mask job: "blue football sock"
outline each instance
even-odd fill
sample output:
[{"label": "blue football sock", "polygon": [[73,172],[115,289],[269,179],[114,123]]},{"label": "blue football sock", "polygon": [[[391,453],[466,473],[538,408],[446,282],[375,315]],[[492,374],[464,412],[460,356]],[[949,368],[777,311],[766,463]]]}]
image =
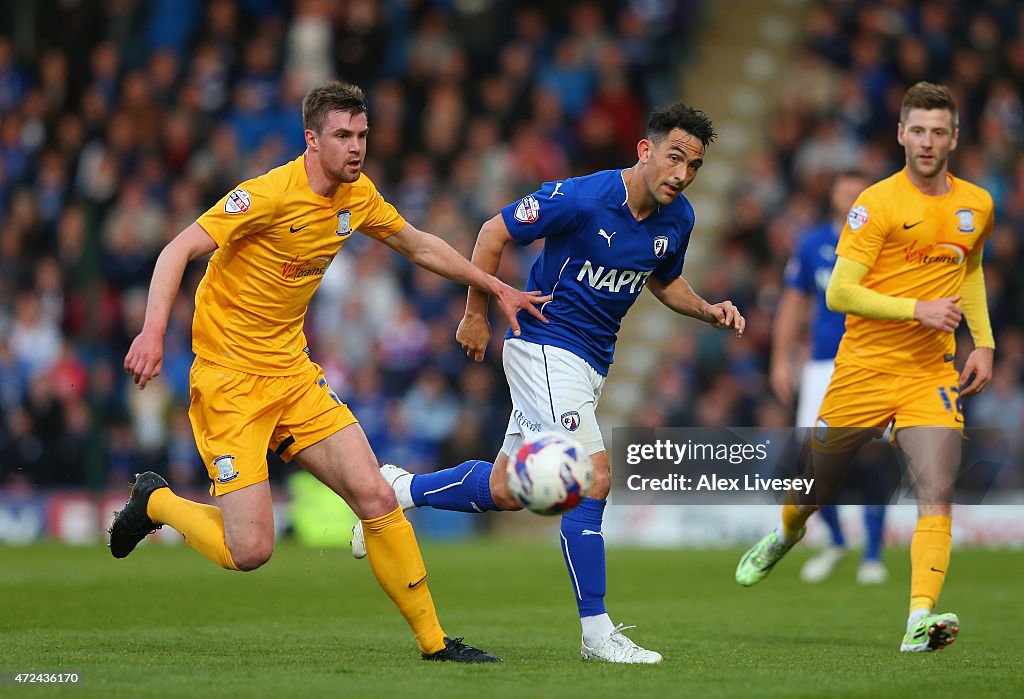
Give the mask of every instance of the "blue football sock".
[{"label": "blue football sock", "polygon": [[472,513],[496,510],[490,491],[489,481],[493,465],[490,461],[470,460],[455,467],[428,474],[414,474],[410,486],[410,492],[413,502],[417,507],[428,506],[437,509]]},{"label": "blue football sock", "polygon": [[845,540],[839,522],[837,509],[835,505],[826,505],[820,509],[819,514],[826,523],[829,529],[831,540],[833,546],[841,547],[845,546]]},{"label": "blue football sock", "polygon": [[581,618],[606,613],[604,601],[606,590],[605,546],[601,528],[604,509],[607,501],[588,498],[583,498],[580,504],[572,511],[562,516],[560,534],[562,549],[579,612]]},{"label": "blue football sock", "polygon": [[865,505],[864,513],[865,535],[865,547],[864,560],[880,560],[880,555],[883,536],[885,512],[885,505]]}]

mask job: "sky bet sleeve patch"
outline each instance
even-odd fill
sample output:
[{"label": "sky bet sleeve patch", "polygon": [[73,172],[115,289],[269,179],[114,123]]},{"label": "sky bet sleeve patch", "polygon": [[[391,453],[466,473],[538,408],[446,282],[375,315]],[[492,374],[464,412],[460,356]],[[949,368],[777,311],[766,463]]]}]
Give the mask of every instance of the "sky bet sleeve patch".
[{"label": "sky bet sleeve patch", "polygon": [[251,207],[251,196],[246,190],[238,188],[231,192],[227,197],[225,201],[224,208],[225,212],[229,214],[240,214],[248,212]]},{"label": "sky bet sleeve patch", "polygon": [[514,215],[517,220],[526,223],[533,223],[537,221],[539,217],[539,203],[533,195],[528,195],[520,201],[515,210]]},{"label": "sky bet sleeve patch", "polygon": [[855,231],[862,227],[869,219],[868,213],[866,207],[859,205],[850,210],[847,217],[850,230]]}]

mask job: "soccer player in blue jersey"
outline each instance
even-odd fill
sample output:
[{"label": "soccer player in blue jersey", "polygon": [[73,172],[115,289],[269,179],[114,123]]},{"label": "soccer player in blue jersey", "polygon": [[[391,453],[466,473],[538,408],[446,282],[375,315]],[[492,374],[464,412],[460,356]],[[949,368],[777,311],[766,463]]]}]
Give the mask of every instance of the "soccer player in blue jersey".
[{"label": "soccer player in blue jersey", "polygon": [[[792,403],[795,380],[793,368],[805,325],[809,332],[809,356],[801,372],[795,425],[806,428],[813,427],[835,366],[835,357],[845,326],[845,314],[828,310],[824,296],[836,258],[835,250],[843,223],[857,196],[872,183],[865,175],[855,172],[844,172],[835,176],[831,187],[830,220],[810,228],[800,239],[785,271],[785,288],[775,318],[770,379],[774,392],[787,405]],[[888,575],[881,558],[885,505],[869,502],[863,511],[866,538],[864,555],[857,572],[857,581],[863,584],[883,583]],[[846,545],[835,505],[827,505],[818,512],[829,528],[830,545],[807,561],[799,573],[805,582],[819,582],[827,578],[846,554]]]},{"label": "soccer player in blue jersey", "polygon": [[[595,467],[594,487],[578,507],[561,518],[561,545],[582,623],[582,658],[620,663],[658,663],[662,655],[640,647],[622,633],[624,626],[613,624],[605,608],[606,577],[602,517],[610,487],[610,463],[595,413],[609,367],[621,320],[645,287],[669,309],[742,335],[746,321],[731,301],[711,304],[696,294],[681,274],[686,249],[694,224],[694,211],[682,192],[695,178],[716,132],[705,113],[680,103],[651,115],[646,135],[637,144],[638,161],[633,167],[547,183],[538,191],[511,204],[481,227],[472,260],[484,270],[496,271],[506,244],[526,245],[543,238],[546,245],[530,271],[527,289],[553,295],[542,308],[548,323],[522,317],[520,338],[505,333],[503,360],[513,405],[504,443],[494,463],[475,460],[436,473],[413,475],[392,465],[381,468],[404,507],[424,506],[467,512],[522,509],[507,488],[506,468],[524,439],[544,430],[560,431],[582,443]],[[471,292],[456,338],[472,359],[481,361],[490,339],[486,294]],[[353,531],[353,554],[360,558],[363,548],[358,527]]]}]

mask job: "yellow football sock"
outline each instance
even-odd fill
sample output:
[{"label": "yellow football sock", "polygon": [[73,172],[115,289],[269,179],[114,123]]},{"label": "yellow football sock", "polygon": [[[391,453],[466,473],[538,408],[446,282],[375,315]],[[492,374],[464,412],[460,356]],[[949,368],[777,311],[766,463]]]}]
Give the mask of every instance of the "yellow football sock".
[{"label": "yellow football sock", "polygon": [[933,609],[938,600],[950,562],[951,542],[951,516],[920,516],[917,522],[911,544],[911,554],[912,574],[910,612],[920,609]]},{"label": "yellow football sock", "polygon": [[413,529],[405,517],[403,510],[399,507],[387,515],[376,518],[362,520],[367,553],[372,570],[379,584],[395,604],[412,629],[422,652],[430,654],[443,649],[445,633],[440,626],[426,581],[427,573],[417,543]]},{"label": "yellow football sock", "polygon": [[801,512],[794,504],[786,502],[782,508],[782,529],[784,534],[791,539],[795,539],[803,528],[813,511]]},{"label": "yellow football sock", "polygon": [[219,508],[191,501],[177,496],[168,488],[161,488],[154,491],[150,496],[147,507],[147,514],[155,523],[169,525],[183,535],[188,545],[223,568],[230,570],[239,570],[232,558],[225,541],[225,531],[222,514]]}]

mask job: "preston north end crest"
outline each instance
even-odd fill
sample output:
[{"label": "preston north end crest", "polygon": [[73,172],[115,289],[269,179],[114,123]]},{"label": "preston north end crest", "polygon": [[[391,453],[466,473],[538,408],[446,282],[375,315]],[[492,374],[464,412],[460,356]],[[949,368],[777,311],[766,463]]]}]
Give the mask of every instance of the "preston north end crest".
[{"label": "preston north end crest", "polygon": [[338,223],[336,233],[337,235],[342,237],[350,235],[352,233],[351,222],[350,223],[351,214],[349,210],[343,210],[337,213]]},{"label": "preston north end crest", "polygon": [[234,466],[234,459],[233,455],[223,455],[215,458],[213,464],[217,471],[217,476],[216,480],[220,483],[227,483],[238,477],[239,473]]},{"label": "preston north end crest", "polygon": [[958,231],[961,233],[970,233],[975,231],[974,216],[973,211],[969,209],[961,209],[955,212],[958,219]]}]

